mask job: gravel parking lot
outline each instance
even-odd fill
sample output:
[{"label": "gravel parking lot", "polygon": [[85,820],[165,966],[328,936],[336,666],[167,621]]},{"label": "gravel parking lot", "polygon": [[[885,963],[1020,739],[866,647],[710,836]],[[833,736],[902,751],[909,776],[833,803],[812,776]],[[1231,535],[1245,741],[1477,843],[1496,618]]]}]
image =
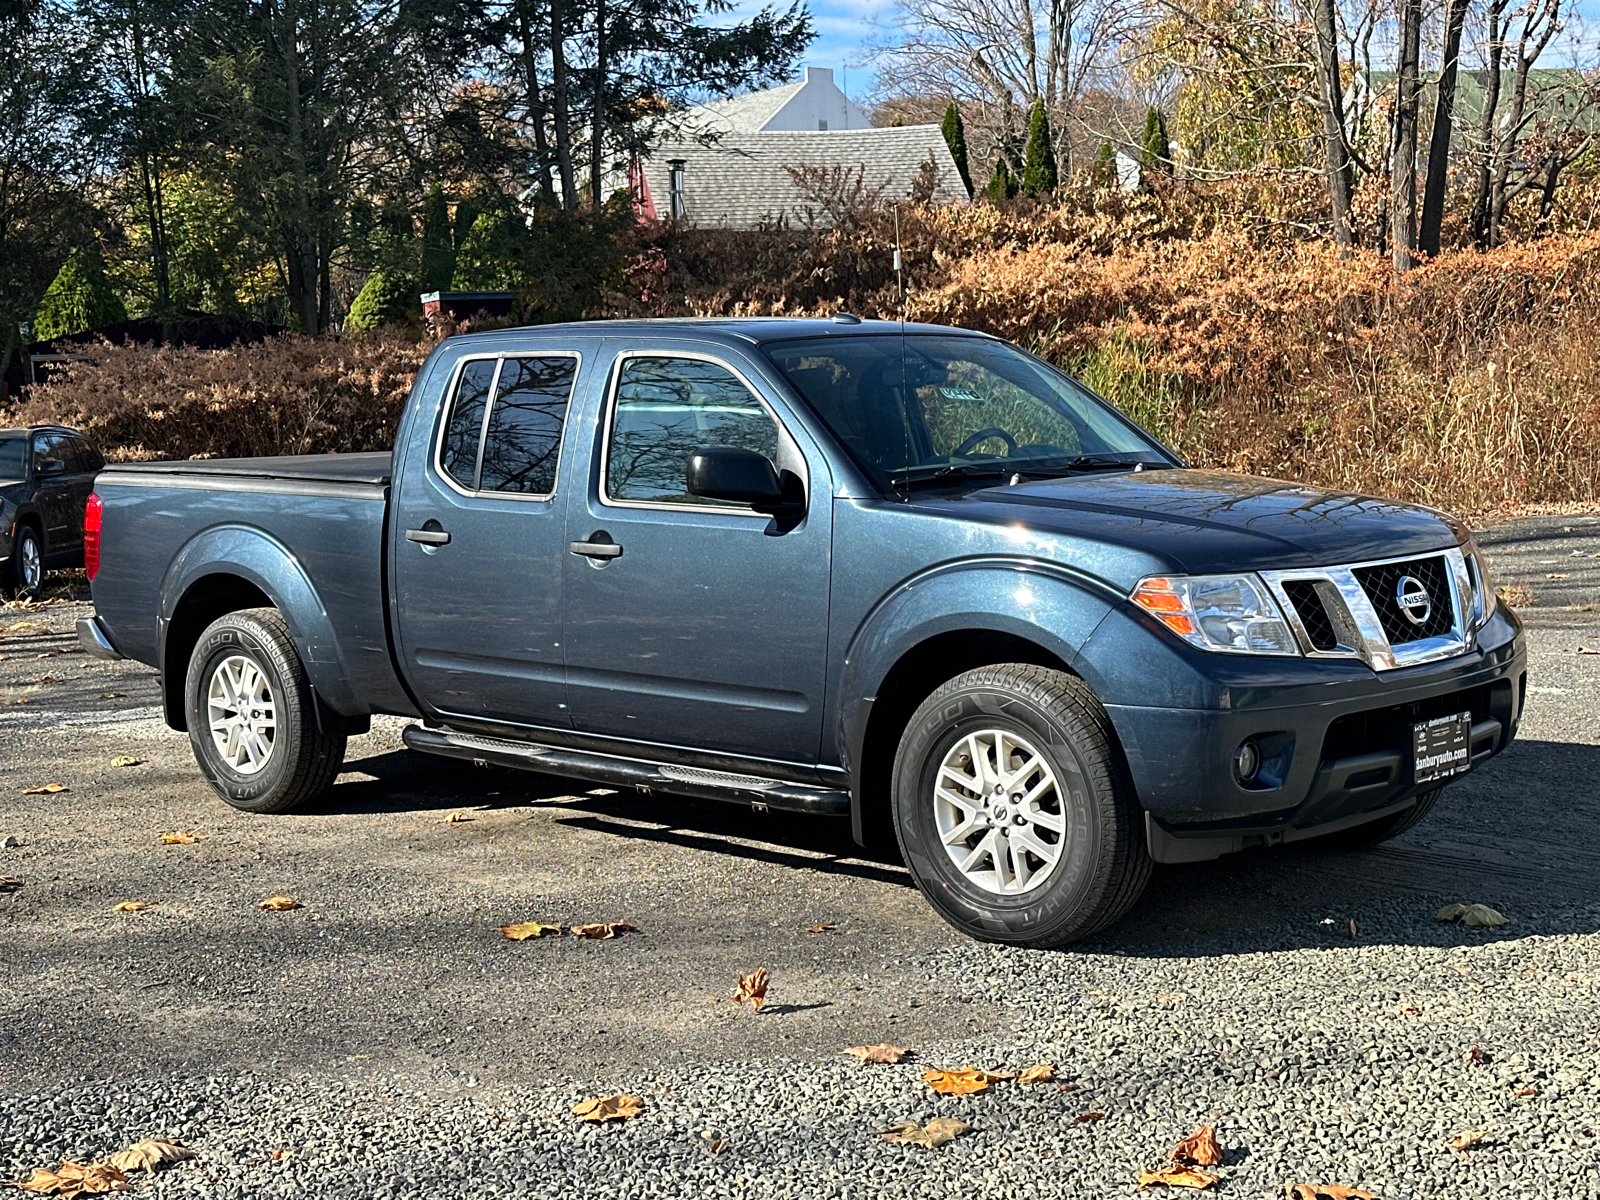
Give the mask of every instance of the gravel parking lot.
[{"label": "gravel parking lot", "polygon": [[[0,1176],[102,1156],[144,1136],[172,1136],[200,1153],[139,1185],[149,1195],[475,1196],[1122,1196],[1188,1132],[1211,1121],[1227,1153],[1218,1195],[1269,1198],[1295,1181],[1357,1185],[1380,1197],[1600,1197],[1600,517],[1547,517],[1496,527],[1484,536],[1499,583],[1518,587],[1531,642],[1530,703],[1517,745],[1485,769],[1452,786],[1430,820],[1391,845],[1365,853],[1266,852],[1161,869],[1131,917],[1096,941],[1056,954],[964,942],[926,909],[898,863],[861,856],[842,824],[659,796],[640,796],[422,757],[401,749],[397,720],[354,742],[341,782],[317,809],[259,818],[227,809],[200,781],[185,738],[164,729],[149,668],[87,660],[69,635],[80,604],[0,610],[0,874],[20,881],[0,902]],[[921,1081],[924,1068],[1057,1066],[1055,1081],[940,1099]],[[531,921],[628,921],[638,929],[609,941],[503,940],[494,926]],[[883,1143],[879,1129],[937,1115],[960,1118],[974,1130],[935,1150]],[[579,1098],[620,1090],[644,1099],[644,1116],[603,1126],[579,1125],[568,1111]],[[1512,921],[1491,932],[1438,923],[1434,911],[1452,901],[1489,903]],[[769,1002],[759,1015],[729,1001],[738,973],[769,969]],[[857,1066],[845,1047],[885,1041],[916,1050],[900,1065]],[[281,893],[303,907],[275,914],[254,906]],[[1476,1149],[1452,1151],[1451,1137],[1484,1130]],[[204,835],[193,845],[158,844],[177,829]]]}]

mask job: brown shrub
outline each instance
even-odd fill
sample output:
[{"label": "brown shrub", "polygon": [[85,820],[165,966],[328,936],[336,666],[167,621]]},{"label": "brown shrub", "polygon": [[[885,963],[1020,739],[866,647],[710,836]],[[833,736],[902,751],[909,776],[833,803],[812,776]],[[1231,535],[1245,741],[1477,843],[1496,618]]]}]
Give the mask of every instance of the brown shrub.
[{"label": "brown shrub", "polygon": [[100,343],[83,351],[88,361],[72,364],[34,388],[18,416],[25,421],[56,421],[78,427],[94,437],[113,461],[229,457],[389,449],[414,374],[432,347],[387,331],[345,342],[291,334],[219,351]]}]

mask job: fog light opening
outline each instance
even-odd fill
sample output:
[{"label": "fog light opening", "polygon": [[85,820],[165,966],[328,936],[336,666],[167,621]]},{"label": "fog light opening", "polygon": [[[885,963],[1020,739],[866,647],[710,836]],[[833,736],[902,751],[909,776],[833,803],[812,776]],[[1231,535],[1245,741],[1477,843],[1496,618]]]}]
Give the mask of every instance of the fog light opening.
[{"label": "fog light opening", "polygon": [[1258,746],[1254,740],[1245,740],[1235,751],[1233,763],[1236,779],[1242,784],[1248,785],[1255,781],[1262,763],[1262,756]]}]

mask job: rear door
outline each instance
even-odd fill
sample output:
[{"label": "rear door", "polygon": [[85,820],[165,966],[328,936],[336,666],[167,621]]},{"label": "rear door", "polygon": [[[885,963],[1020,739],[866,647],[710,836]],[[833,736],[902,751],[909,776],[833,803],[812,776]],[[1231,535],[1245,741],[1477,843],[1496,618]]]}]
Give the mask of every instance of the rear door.
[{"label": "rear door", "polygon": [[36,433],[33,440],[33,474],[35,482],[34,501],[44,525],[44,554],[52,566],[81,544],[81,523],[75,535],[72,527],[73,509],[72,489],[73,475],[70,460],[70,437],[56,433]]},{"label": "rear door", "polygon": [[557,492],[569,404],[584,369],[581,353],[552,345],[514,352],[469,355],[456,362],[428,440],[425,465],[410,463],[399,475],[392,511],[397,641],[404,670],[419,700],[434,714],[508,723],[562,727],[568,725],[562,639],[563,575],[567,548],[566,519]]},{"label": "rear door", "polygon": [[[575,551],[566,557],[568,681],[575,727],[580,732],[814,765],[819,750],[826,665],[832,483],[825,459],[803,430],[785,425],[781,397],[753,364],[729,352],[708,353],[663,339],[624,344],[610,373],[585,491],[572,488],[568,528]],[[685,459],[699,446],[735,446],[758,451],[801,480],[809,502],[803,517],[783,523],[740,505],[710,502],[684,495]]]}]

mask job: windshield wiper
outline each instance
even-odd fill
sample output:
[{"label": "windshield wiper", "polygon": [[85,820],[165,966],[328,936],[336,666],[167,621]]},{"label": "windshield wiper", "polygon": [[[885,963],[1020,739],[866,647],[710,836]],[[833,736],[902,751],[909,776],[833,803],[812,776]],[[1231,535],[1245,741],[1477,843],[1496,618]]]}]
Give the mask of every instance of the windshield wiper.
[{"label": "windshield wiper", "polygon": [[951,463],[934,467],[912,468],[894,475],[894,482],[899,486],[938,484],[968,480],[1019,477],[1045,477],[1091,471],[1160,469],[1168,464],[1142,460],[1124,459],[1102,454],[1088,454],[1065,459],[1044,459],[1015,462]]},{"label": "windshield wiper", "polygon": [[989,463],[975,464],[963,464],[951,463],[932,468],[911,468],[898,474],[893,480],[902,487],[920,484],[952,482],[970,479],[1005,478],[1017,473],[1017,468]]}]

